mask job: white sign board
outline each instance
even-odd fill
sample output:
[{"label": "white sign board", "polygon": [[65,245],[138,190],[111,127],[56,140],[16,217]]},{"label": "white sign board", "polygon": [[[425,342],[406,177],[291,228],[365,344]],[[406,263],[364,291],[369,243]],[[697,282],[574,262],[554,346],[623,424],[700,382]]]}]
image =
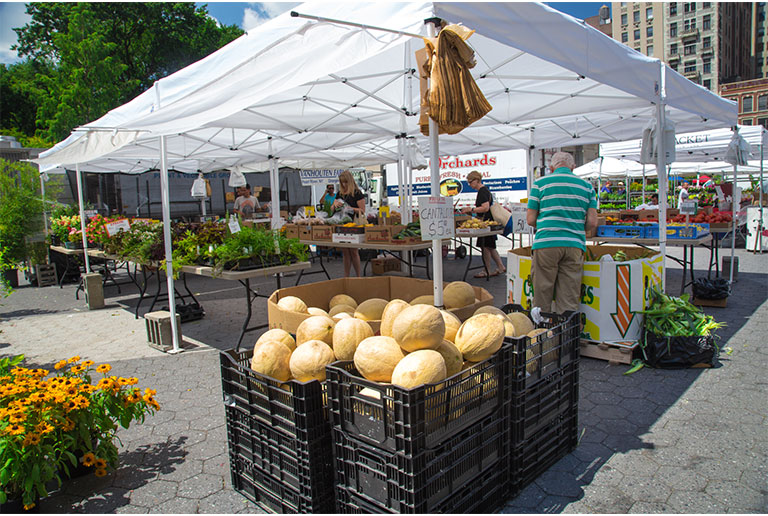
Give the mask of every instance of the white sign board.
[{"label": "white sign board", "polygon": [[513,225],[513,233],[528,233],[531,228],[527,223],[527,203],[511,203],[510,208],[512,213]]},{"label": "white sign board", "polygon": [[128,219],[119,219],[119,220],[106,224],[105,227],[107,234],[111,237],[122,231],[130,231],[130,223]]},{"label": "white sign board", "polygon": [[679,210],[680,214],[685,215],[696,215],[698,207],[698,204],[696,200],[688,200],[680,202]]},{"label": "white sign board", "polygon": [[338,177],[344,169],[308,169],[306,170],[300,170],[299,174],[302,185],[305,186],[320,184],[325,185],[331,183],[338,183]]},{"label": "white sign board", "polygon": [[418,201],[419,217],[422,240],[432,240],[450,238],[454,236],[455,232],[454,214],[453,205],[450,197],[419,197]]},{"label": "white sign board", "polygon": [[229,221],[228,224],[229,229],[232,234],[238,233],[241,229],[238,221],[236,217],[232,216]]}]

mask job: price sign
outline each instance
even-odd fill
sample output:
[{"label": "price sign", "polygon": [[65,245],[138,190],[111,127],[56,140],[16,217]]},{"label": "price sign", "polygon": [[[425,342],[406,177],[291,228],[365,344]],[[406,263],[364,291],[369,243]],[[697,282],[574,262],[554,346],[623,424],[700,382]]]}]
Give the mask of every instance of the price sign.
[{"label": "price sign", "polygon": [[228,223],[228,226],[231,233],[234,234],[240,231],[240,226],[238,221],[236,217],[231,217]]},{"label": "price sign", "polygon": [[105,226],[108,236],[113,236],[120,232],[130,230],[130,223],[128,219],[119,219],[119,220],[106,224]]},{"label": "price sign", "polygon": [[84,210],[84,215],[89,219],[98,215],[98,211],[96,210]]},{"label": "price sign", "polygon": [[315,207],[313,206],[305,206],[304,209],[304,213],[307,218],[316,216],[315,215]]},{"label": "price sign", "polygon": [[531,228],[527,223],[527,203],[511,203],[511,209],[513,221],[513,233],[528,233]]},{"label": "price sign", "polygon": [[687,200],[681,202],[679,208],[680,214],[685,215],[696,215],[698,206],[698,202],[695,200]]},{"label": "price sign", "polygon": [[720,186],[715,186],[716,196],[717,194],[718,201],[723,202],[725,202],[725,196]]},{"label": "price sign", "polygon": [[389,206],[380,206],[378,210],[378,216],[382,218],[388,218],[390,214],[390,210]]},{"label": "price sign", "polygon": [[418,197],[419,218],[422,240],[434,240],[454,237],[455,232],[455,225],[454,220],[453,205],[450,198],[444,197]]}]

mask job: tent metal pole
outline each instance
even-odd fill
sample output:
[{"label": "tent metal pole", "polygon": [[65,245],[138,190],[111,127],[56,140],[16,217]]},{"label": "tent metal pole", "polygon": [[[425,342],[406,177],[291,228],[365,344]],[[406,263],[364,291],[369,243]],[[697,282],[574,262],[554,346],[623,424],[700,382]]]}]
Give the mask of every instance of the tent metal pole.
[{"label": "tent metal pole", "polygon": [[[437,123],[430,114],[429,119],[430,163],[430,196],[437,198],[440,194],[439,145],[439,129]],[[436,238],[432,243],[433,278],[434,306],[439,308],[443,308],[443,282],[442,241]],[[433,39],[437,33],[435,24],[440,22],[434,19],[425,20],[427,27],[428,36]]]},{"label": "tent metal pole", "polygon": [[273,153],[273,145],[272,138],[269,136],[268,147],[269,161],[270,171],[269,175],[270,181],[271,207],[271,212],[272,216],[271,227],[273,229],[277,229],[281,226],[280,221],[279,181],[277,166],[277,161]]},{"label": "tent metal pole", "polygon": [[325,17],[321,17],[299,13],[295,11],[291,11],[291,17],[295,17],[317,21],[326,22],[339,25],[344,25],[366,29],[382,31],[400,35],[408,36],[421,39],[424,36],[420,35],[396,30],[384,28],[363,24],[334,19]]},{"label": "tent metal pole", "polygon": [[602,176],[601,178],[602,171],[602,167],[604,159],[604,157],[601,157],[600,160],[598,174],[598,184],[597,205],[598,210],[600,207],[600,197],[602,185]]},{"label": "tent metal pole", "polygon": [[[764,213],[763,202],[763,158],[764,160],[763,151],[763,145],[761,142],[760,147],[760,180],[759,185],[760,189],[759,198],[759,221],[758,228],[760,231],[757,236],[759,244],[758,246],[762,255],[762,231],[766,228],[763,228]],[[763,128],[763,133],[765,130]]]},{"label": "tent metal pole", "polygon": [[159,136],[160,148],[161,170],[160,178],[161,180],[161,191],[164,245],[165,251],[166,273],[169,307],[171,321],[173,349],[167,352],[171,354],[176,354],[184,351],[180,348],[178,327],[176,318],[175,291],[173,273],[171,230],[171,225],[169,193],[169,184],[167,164],[167,153],[165,136]]},{"label": "tent metal pole", "polygon": [[404,172],[403,167],[404,163],[403,148],[404,142],[403,138],[397,138],[398,158],[397,166],[398,196],[398,202],[401,212],[401,220],[404,221],[404,185],[403,174]]},{"label": "tent metal pole", "polygon": [[46,204],[45,191],[45,179],[44,181],[45,174],[40,172],[39,176],[41,188],[41,195],[43,206],[44,231],[46,238],[49,234],[48,225],[48,221]]},{"label": "tent metal pole", "polygon": [[[737,185],[736,178],[736,173],[737,165],[733,164],[733,171],[734,175],[732,185],[732,220],[731,243],[731,259],[729,277],[729,284],[733,284],[734,261],[736,232],[736,218],[739,207],[734,204]],[[760,235],[757,235],[759,240]]]},{"label": "tent metal pole", "polygon": [[76,173],[77,189],[79,205],[79,210],[81,221],[81,227],[83,247],[83,255],[86,273],[91,273],[87,250],[88,246],[86,230],[82,181],[81,173],[79,168],[79,164],[76,164]]},{"label": "tent metal pole", "polygon": [[667,227],[666,223],[667,205],[667,188],[666,152],[664,148],[665,104],[665,92],[664,88],[665,70],[665,66],[663,62],[659,61],[660,68],[659,87],[659,97],[656,108],[656,130],[657,166],[657,172],[659,187],[659,242],[660,252],[662,256],[661,267],[662,292],[665,292],[666,282],[666,245]]},{"label": "tent metal pole", "polygon": [[645,169],[645,164],[643,164],[642,167],[642,204],[645,204],[645,200],[646,186],[647,188]]}]

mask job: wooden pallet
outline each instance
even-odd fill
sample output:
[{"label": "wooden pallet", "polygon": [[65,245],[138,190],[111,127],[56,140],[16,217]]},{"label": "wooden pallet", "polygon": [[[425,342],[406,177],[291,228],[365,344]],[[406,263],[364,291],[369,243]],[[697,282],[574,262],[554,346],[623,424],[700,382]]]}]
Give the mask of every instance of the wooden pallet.
[{"label": "wooden pallet", "polygon": [[51,264],[39,264],[35,266],[35,271],[38,287],[43,287],[57,284],[58,282],[55,265]]},{"label": "wooden pallet", "polygon": [[715,307],[719,307],[724,308],[727,304],[727,297],[719,300],[713,300],[693,297],[692,304],[698,306]]},{"label": "wooden pallet", "polygon": [[608,361],[611,365],[626,364],[631,364],[634,357],[635,350],[639,348],[639,343],[634,341],[619,343],[595,342],[596,341],[580,340],[580,355],[583,357],[589,357]]}]

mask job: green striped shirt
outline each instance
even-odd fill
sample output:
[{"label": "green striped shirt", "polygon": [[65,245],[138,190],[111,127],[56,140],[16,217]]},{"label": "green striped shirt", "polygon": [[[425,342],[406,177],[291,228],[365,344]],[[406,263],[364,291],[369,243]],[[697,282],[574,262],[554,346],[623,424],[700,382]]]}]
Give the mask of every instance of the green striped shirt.
[{"label": "green striped shirt", "polygon": [[586,251],[585,221],[588,208],[596,208],[596,199],[594,189],[588,181],[575,176],[568,167],[560,167],[550,175],[538,179],[533,185],[528,201],[528,209],[537,210],[536,232],[532,249],[559,247],[576,247]]}]

